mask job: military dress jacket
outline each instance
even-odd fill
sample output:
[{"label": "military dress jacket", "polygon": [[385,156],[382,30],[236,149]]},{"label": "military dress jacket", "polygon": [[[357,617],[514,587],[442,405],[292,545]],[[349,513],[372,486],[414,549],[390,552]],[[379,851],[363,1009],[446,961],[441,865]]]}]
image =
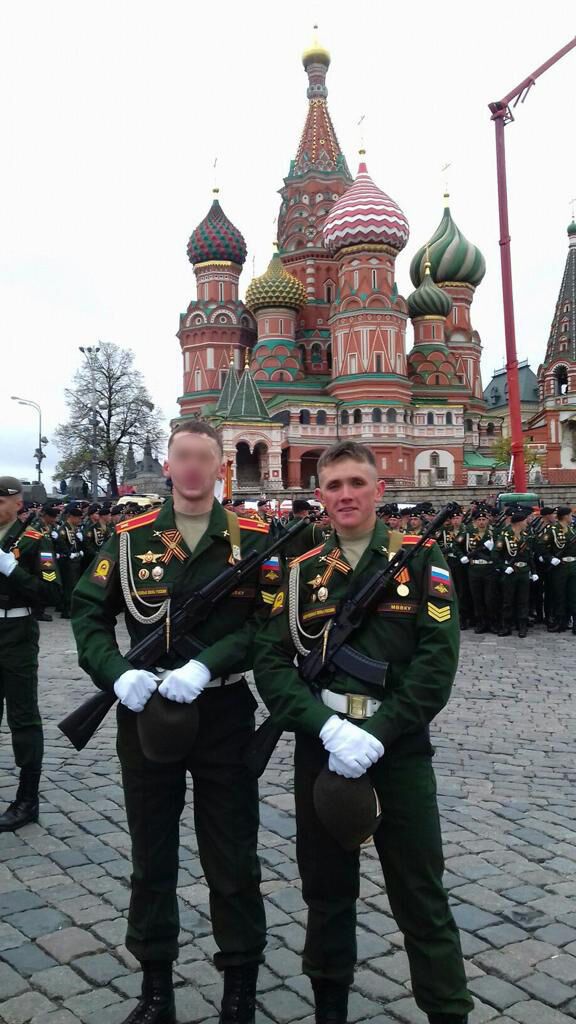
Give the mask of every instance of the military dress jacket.
[{"label": "military dress jacket", "polygon": [[[477,564],[479,569],[491,572],[495,572],[495,563],[493,555],[494,547],[494,533],[492,527],[488,526],[485,530],[479,530],[473,523],[460,530],[456,538],[455,543],[463,555],[468,557],[472,565]],[[489,547],[485,546],[488,540]]]},{"label": "military dress jacket", "polygon": [[81,527],[74,527],[67,520],[63,520],[51,531],[51,535],[57,560],[80,560],[83,555],[83,547],[84,535]]},{"label": "military dress jacket", "polygon": [[552,558],[576,560],[576,529],[571,526],[564,527],[561,523],[553,523],[544,533],[541,546],[539,548],[540,555],[543,559],[545,564],[549,565]]},{"label": "military dress jacket", "polygon": [[500,533],[495,545],[494,554],[494,561],[498,569],[502,571],[511,566],[517,572],[527,575],[534,570],[534,547],[533,538],[529,531],[524,529],[517,536],[511,526],[507,526]]},{"label": "military dress jacket", "polygon": [[[269,545],[269,527],[261,521],[237,517],[240,552],[230,533],[228,515],[218,501],[214,501],[207,529],[192,555],[176,526],[172,501],[169,497],[162,507],[119,523],[112,538],[104,544],[95,560],[76,586],[72,599],[72,623],[79,654],[79,662],[99,688],[110,691],[118,677],[134,666],[120,653],[115,636],[116,617],[123,611],[133,645],[162,623],[166,626],[172,606],[212,580],[230,565],[253,550],[264,551]],[[279,559],[273,556],[252,577],[220,602],[209,616],[192,631],[200,651],[195,657],[210,670],[212,678],[247,671],[252,665],[253,636],[272,605],[281,575]],[[169,631],[167,627],[167,651],[157,662],[158,666],[169,669],[181,666],[184,660],[169,646]]]},{"label": "military dress jacket", "polygon": [[8,577],[0,573],[0,609],[9,609],[19,607],[52,605],[58,603],[60,595],[60,578],[50,537],[29,526],[22,533],[20,523],[16,522],[8,531],[2,542],[2,550],[12,552],[19,563]]},{"label": "military dress jacket", "polygon": [[[337,669],[318,684],[340,694],[363,694],[382,701],[381,707],[361,724],[387,747],[410,733],[421,733],[447,702],[457,668],[459,645],[459,625],[450,572],[437,544],[429,539],[408,567],[401,569],[382,595],[377,606],[369,613],[347,643],[369,658],[388,663],[381,685],[367,684]],[[257,637],[254,668],[256,685],[275,722],[283,729],[317,734],[334,712],[324,705],[303,682],[294,661],[295,655],[310,649],[329,624],[348,592],[385,567],[396,548],[409,547],[418,542],[418,536],[397,534],[378,519],[369,545],[354,571],[339,547],[337,533],[292,563],[289,576],[276,598],[268,621]]]}]

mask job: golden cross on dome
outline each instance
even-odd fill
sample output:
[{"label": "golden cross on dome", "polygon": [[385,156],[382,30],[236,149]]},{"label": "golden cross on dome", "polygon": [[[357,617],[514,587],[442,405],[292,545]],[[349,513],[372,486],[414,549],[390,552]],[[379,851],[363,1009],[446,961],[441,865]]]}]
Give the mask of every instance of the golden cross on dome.
[{"label": "golden cross on dome", "polygon": [[575,217],[575,208],[576,198],[574,198],[570,201],[571,209],[572,221],[574,221]]},{"label": "golden cross on dome", "polygon": [[452,162],[447,162],[442,166],[441,171],[442,174],[445,174],[444,193],[445,206],[448,206],[449,192],[449,177],[447,172],[452,165]]},{"label": "golden cross on dome", "polygon": [[365,138],[364,123],[366,119],[366,115],[362,114],[357,122],[357,126],[360,130],[359,132],[360,138],[360,142],[359,155],[364,156],[366,151],[365,142]]}]

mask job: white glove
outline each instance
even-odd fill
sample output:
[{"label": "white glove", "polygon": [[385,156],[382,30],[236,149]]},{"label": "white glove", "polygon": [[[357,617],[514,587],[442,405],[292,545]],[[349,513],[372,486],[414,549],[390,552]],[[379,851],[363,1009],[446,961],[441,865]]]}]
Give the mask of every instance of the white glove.
[{"label": "white glove", "polygon": [[153,673],[145,670],[130,669],[124,672],[115,682],[113,688],[116,695],[120,702],[134,712],[140,712],[157,688],[158,680]]},{"label": "white glove", "polygon": [[200,662],[191,659],[181,667],[168,673],[160,685],[159,690],[162,696],[170,700],[181,703],[192,703],[205,688],[211,677],[210,670]]},{"label": "white glove", "polygon": [[79,558],[81,557],[83,553],[81,552],[72,552],[69,557],[70,557],[70,560],[74,560]]},{"label": "white glove", "polygon": [[8,552],[0,551],[0,573],[7,577],[8,577],[17,565],[18,563],[12,552]]},{"label": "white glove", "polygon": [[513,567],[509,566],[505,569],[505,574],[509,574],[507,575],[513,574],[514,570]]},{"label": "white glove", "polygon": [[539,575],[535,573],[531,575],[531,581],[534,583],[538,582],[539,578]]},{"label": "white glove", "polygon": [[82,531],[78,530],[77,532],[76,530],[76,538],[81,542],[84,540]]},{"label": "white glove", "polygon": [[484,542],[484,546],[487,550],[492,551],[494,547],[494,541],[490,539]]},{"label": "white glove", "polygon": [[356,778],[365,773],[367,769],[382,757],[384,753],[384,747],[378,739],[350,722],[333,715],[324,725],[320,733],[320,738],[325,748],[330,753],[329,764],[329,769],[348,778]]},{"label": "white glove", "polygon": [[465,565],[469,563],[469,558],[466,556],[464,556],[460,558],[460,562]]},{"label": "white glove", "polygon": [[54,530],[52,531],[51,532],[51,538],[55,540],[57,540],[59,535],[58,532],[59,531]]},{"label": "white glove", "polygon": [[559,565],[561,560],[556,557],[554,557],[550,560],[550,564],[555,567]]}]

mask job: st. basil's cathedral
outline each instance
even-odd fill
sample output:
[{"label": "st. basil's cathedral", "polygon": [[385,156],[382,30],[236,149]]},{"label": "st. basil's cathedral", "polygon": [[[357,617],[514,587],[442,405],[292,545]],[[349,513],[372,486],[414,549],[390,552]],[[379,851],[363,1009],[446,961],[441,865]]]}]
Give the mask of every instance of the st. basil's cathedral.
[{"label": "st. basil's cathedral", "polygon": [[[485,274],[485,259],[477,247],[466,239],[452,217],[447,198],[438,229],[411,259],[410,274],[414,290],[404,299],[395,280],[395,259],[409,242],[409,223],[400,206],[371,179],[363,153],[356,177],[352,178],[328,111],[326,82],[330,54],[316,42],[302,56],[308,83],[308,111],[300,142],[282,187],[277,246],[266,271],[248,284],[244,303],[239,297],[239,280],[248,250],[240,230],[227,218],[216,195],[206,217],[191,234],[187,252],[196,277],[197,295],[181,318],[178,334],[183,356],[183,392],[179,400],[182,418],[204,416],[220,427],[236,492],[269,493],[314,487],[317,459],[325,446],[347,437],[372,444],[380,476],[394,486],[465,485],[472,469],[494,464],[487,456],[500,427],[487,412],[480,372],[481,341],[472,321],[472,299]],[[407,320],[413,323],[413,345],[407,353]]]}]

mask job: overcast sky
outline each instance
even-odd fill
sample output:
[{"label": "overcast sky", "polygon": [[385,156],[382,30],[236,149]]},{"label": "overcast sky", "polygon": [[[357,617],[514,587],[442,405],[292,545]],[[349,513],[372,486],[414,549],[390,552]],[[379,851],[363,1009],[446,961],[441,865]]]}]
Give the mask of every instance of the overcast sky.
[{"label": "overcast sky", "polygon": [[[504,360],[493,127],[487,108],[567,42],[576,32],[575,0],[486,0],[481,4],[386,0],[262,2],[152,0],[4,0],[0,7],[0,186],[0,472],[32,477],[37,428],[33,411],[9,400],[13,393],[41,403],[47,437],[66,414],[62,392],[82,359],[77,347],[102,340],[133,348],[154,399],[168,418],[177,414],[182,381],[177,319],[195,293],[192,269],[185,256],[188,236],[210,207],[214,157],[223,208],[246,237],[249,253],[241,280],[242,294],[255,270],[261,274],[270,257],[279,202],[277,191],[295,153],[307,110],[306,79],[300,57],[318,19],[320,40],[332,51],[328,101],[340,143],[355,174],[360,136],[357,122],[364,113],[368,168],[375,181],[399,203],[410,221],[411,238],[396,266],[400,292],[409,293],[409,258],[436,228],[442,214],[443,164],[448,163],[452,213],[459,227],[485,254],[489,269],[473,303],[473,323],[482,336],[484,385]],[[576,191],[575,50],[540,79],[506,131],[518,351],[536,369],[543,356],[567,252],[566,232]],[[46,479],[48,485],[58,455],[49,444]]]}]

